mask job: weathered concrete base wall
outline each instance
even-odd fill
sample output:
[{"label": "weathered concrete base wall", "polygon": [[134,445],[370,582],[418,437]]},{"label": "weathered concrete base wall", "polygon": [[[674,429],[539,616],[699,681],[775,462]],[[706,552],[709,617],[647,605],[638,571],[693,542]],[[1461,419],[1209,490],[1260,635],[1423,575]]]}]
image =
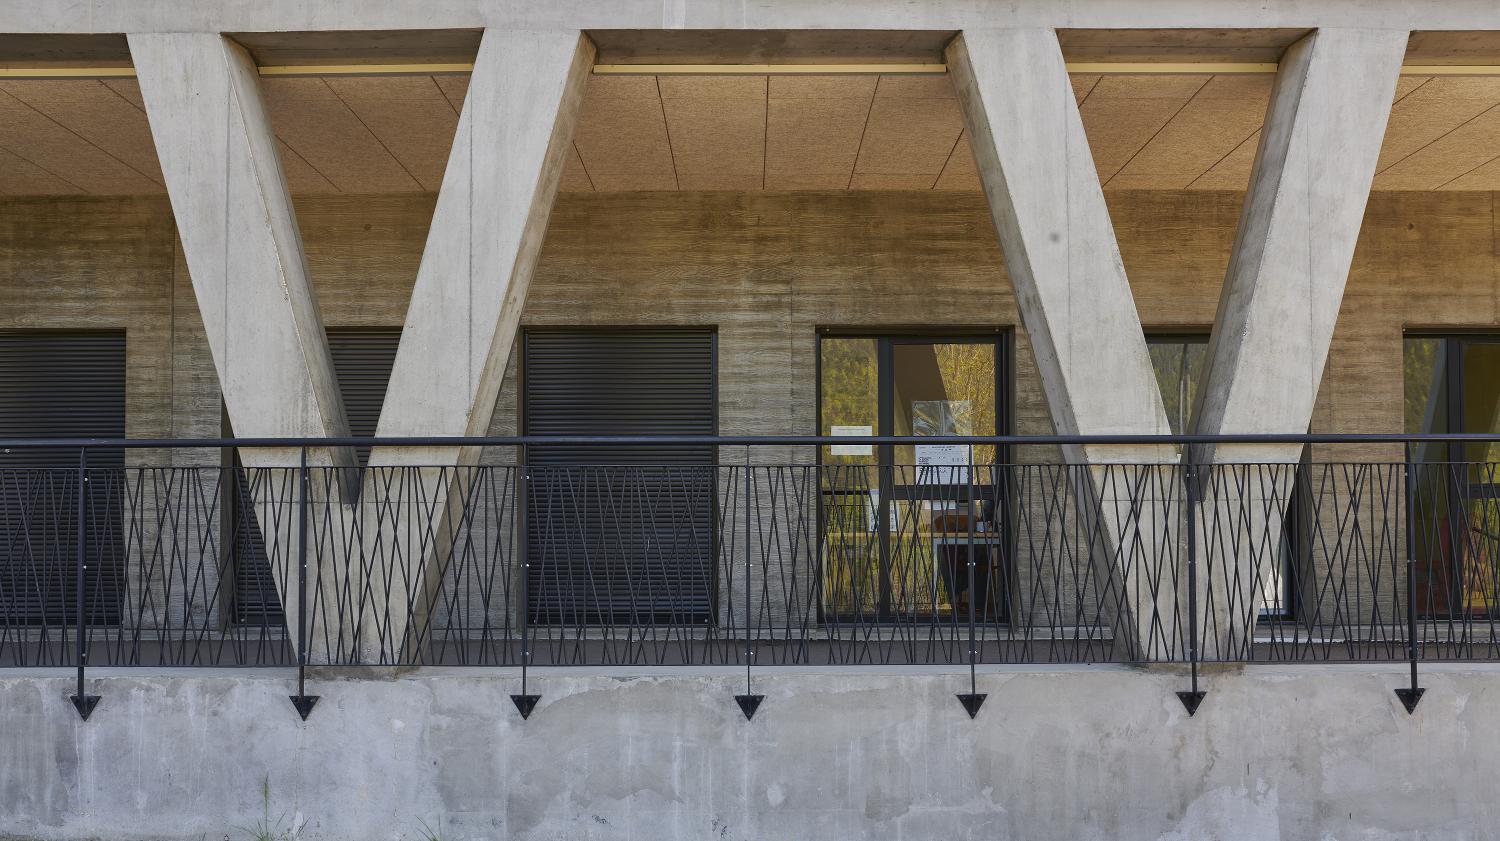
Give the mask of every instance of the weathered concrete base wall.
[{"label": "weathered concrete base wall", "polygon": [[975,721],[969,720],[952,694],[966,689],[967,674],[947,671],[766,672],[755,683],[768,697],[753,723],[745,722],[730,697],[743,689],[743,675],[732,670],[632,677],[580,671],[536,671],[531,686],[544,697],[532,719],[522,722],[507,697],[520,685],[514,672],[424,671],[391,680],[314,680],[309,688],[324,698],[305,724],[290,708],[291,674],[285,672],[112,674],[90,684],[105,697],[91,721],[81,724],[68,702],[69,676],[62,672],[0,673],[0,837],[60,839],[241,838],[260,820],[303,839],[421,838],[423,822],[449,839],[693,839],[1007,839],[1087,841],[1091,839],[1475,839],[1492,837],[1500,809],[1493,796],[1500,745],[1500,666],[1424,667],[1425,700],[1410,718],[1390,690],[1405,678],[1398,665],[1255,667],[1207,675],[1208,700],[1190,719],[1172,692],[1186,685],[1182,673],[1109,667],[983,671],[979,687],[991,695]]}]

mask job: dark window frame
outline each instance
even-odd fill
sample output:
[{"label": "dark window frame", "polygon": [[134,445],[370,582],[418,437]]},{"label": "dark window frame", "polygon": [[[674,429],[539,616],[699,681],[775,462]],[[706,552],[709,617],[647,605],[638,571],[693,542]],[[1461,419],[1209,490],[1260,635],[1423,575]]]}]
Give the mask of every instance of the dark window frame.
[{"label": "dark window frame", "polygon": [[[1472,344],[1500,345],[1500,333],[1491,328],[1404,329],[1402,337],[1404,357],[1406,342],[1413,340],[1434,340],[1440,342],[1439,353],[1445,372],[1442,380],[1444,409],[1446,421],[1444,430],[1419,430],[1423,431],[1464,433],[1465,403],[1464,348]],[[1463,617],[1492,617],[1500,613],[1500,606],[1485,608],[1466,608],[1461,562],[1454,549],[1449,547],[1450,557],[1436,559],[1446,563],[1450,580],[1447,588],[1445,609],[1434,609],[1430,597],[1425,606],[1418,606],[1417,617],[1424,620],[1451,620]],[[1460,498],[1473,498],[1476,488],[1489,499],[1500,498],[1500,483],[1475,483],[1466,479]],[[1450,465],[1467,463],[1468,456],[1462,443],[1440,445],[1444,461]],[[1460,518],[1450,503],[1448,507],[1447,526],[1451,531],[1458,531]],[[1448,477],[1446,493],[1453,494],[1457,483],[1451,468],[1443,471]],[[1418,563],[1432,564],[1435,559],[1419,559]],[[1407,383],[1403,379],[1403,402]]]},{"label": "dark window frame", "polygon": [[[863,339],[877,342],[877,435],[887,434],[894,426],[893,347],[898,344],[993,344],[995,351],[995,422],[997,435],[1012,434],[1014,420],[1013,329],[1008,327],[818,327],[814,339],[815,379],[815,429],[822,432],[824,403],[823,344],[824,339]],[[825,583],[821,575],[817,584],[817,609],[819,624],[852,622],[894,625],[932,619],[936,614],[894,611],[891,579],[890,502],[922,498],[909,492],[897,492],[894,480],[894,446],[882,445],[875,448],[881,501],[876,526],[880,546],[878,607],[873,614],[835,612],[825,605]],[[1008,477],[998,473],[1012,460],[1011,446],[1002,444],[995,451],[993,491],[998,497],[993,504],[1000,530],[999,615],[982,624],[1001,627],[1010,625],[1015,614],[1014,596],[1017,591],[1016,551]],[[826,498],[839,493],[818,488],[818,534],[823,535],[827,527]],[[816,447],[818,469],[824,469],[823,447]],[[959,486],[942,485],[951,495]],[[825,559],[818,558],[819,570]]]}]

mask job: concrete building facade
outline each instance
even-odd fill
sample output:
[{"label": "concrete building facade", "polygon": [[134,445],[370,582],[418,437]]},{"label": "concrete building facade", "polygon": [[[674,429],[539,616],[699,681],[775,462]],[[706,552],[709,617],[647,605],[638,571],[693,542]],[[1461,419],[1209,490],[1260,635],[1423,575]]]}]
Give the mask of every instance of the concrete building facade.
[{"label": "concrete building facade", "polygon": [[0,8],[0,715],[0,837],[189,838],[262,829],[283,838],[619,838],[1486,838],[1500,588],[1500,354],[1500,12],[1480,3],[896,3],[166,3],[59,5],[22,0]]}]

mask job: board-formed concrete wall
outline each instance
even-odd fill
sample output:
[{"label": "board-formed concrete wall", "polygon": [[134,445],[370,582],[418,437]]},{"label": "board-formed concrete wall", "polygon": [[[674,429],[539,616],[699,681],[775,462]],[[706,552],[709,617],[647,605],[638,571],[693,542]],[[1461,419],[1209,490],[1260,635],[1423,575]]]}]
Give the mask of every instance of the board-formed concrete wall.
[{"label": "board-formed concrete wall", "polygon": [[[1013,329],[1015,338],[1015,425],[1017,433],[1049,433],[1047,407],[982,194],[938,192],[764,194],[706,193],[562,195],[554,212],[522,322],[535,325],[717,325],[720,339],[720,427],[723,434],[812,434],[815,430],[816,328]],[[165,197],[9,199],[0,202],[0,329],[120,327],[128,329],[128,433],[134,437],[217,436],[224,430],[217,381]],[[1402,426],[1402,329],[1485,328],[1500,324],[1500,257],[1496,251],[1495,195],[1488,193],[1375,193],[1371,198],[1314,415],[1314,432],[1397,432]],[[405,314],[433,207],[431,196],[297,197],[297,212],[324,321],[331,326],[395,326]],[[1107,193],[1135,303],[1146,329],[1204,330],[1212,324],[1242,200],[1239,194],[1192,191]],[[497,434],[515,431],[515,378],[507,377],[492,429]]]},{"label": "board-formed concrete wall", "polygon": [[530,685],[544,697],[530,721],[521,721],[507,697],[520,684],[514,672],[426,670],[391,679],[315,679],[308,686],[324,698],[304,724],[291,709],[291,672],[106,672],[90,686],[105,698],[87,724],[68,704],[67,672],[0,673],[0,839],[241,839],[268,815],[272,831],[309,841],[423,838],[423,823],[449,841],[504,839],[547,841],[791,841],[833,839],[1092,841],[1251,839],[1490,839],[1499,816],[1493,769],[1500,747],[1500,667],[1451,665],[1423,668],[1427,696],[1410,717],[1390,691],[1406,678],[1398,665],[1256,667],[1206,675],[1208,699],[1192,719],[1172,693],[1186,684],[1180,671],[1143,671],[1120,667],[982,670],[978,685],[990,698],[972,722],[952,695],[967,687],[967,674],[929,670],[769,671],[757,675],[755,688],[768,696],[753,722],[746,722],[730,697],[743,689],[743,674],[729,669],[632,676],[593,671],[537,670]]}]

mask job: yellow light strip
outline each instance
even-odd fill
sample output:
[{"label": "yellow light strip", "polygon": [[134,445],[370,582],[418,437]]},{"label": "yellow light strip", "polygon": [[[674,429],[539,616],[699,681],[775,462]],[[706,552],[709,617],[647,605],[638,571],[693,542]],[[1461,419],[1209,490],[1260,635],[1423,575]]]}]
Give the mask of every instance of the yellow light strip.
[{"label": "yellow light strip", "polygon": [[1466,76],[1481,76],[1500,75],[1500,65],[1404,65],[1401,71],[1403,75]]},{"label": "yellow light strip", "polygon": [[[947,65],[939,63],[907,64],[717,64],[595,65],[593,72],[600,75],[803,75],[942,74],[947,72]],[[1066,64],[1069,73],[1106,75],[1239,74],[1273,74],[1278,69],[1275,63],[1209,63],[1074,62]],[[333,76],[466,74],[472,72],[472,63],[412,63],[408,64],[293,65],[263,66],[257,69],[262,76]],[[51,79],[86,79],[133,78],[136,74],[133,67],[13,67],[0,65],[0,78]],[[1410,76],[1500,76],[1500,65],[1404,65],[1400,73]]]},{"label": "yellow light strip", "polygon": [[1132,75],[1205,74],[1223,75],[1242,74],[1274,74],[1279,66],[1275,63],[1155,62],[1070,62],[1066,65],[1068,72],[1079,74],[1128,74]]},{"label": "yellow light strip", "polygon": [[887,64],[603,64],[594,66],[593,73],[600,75],[820,75],[881,74],[885,75],[908,74],[942,74],[947,72],[947,65],[940,63]]},{"label": "yellow light strip", "polygon": [[472,73],[474,63],[412,63],[407,64],[303,65],[263,66],[258,68],[261,76],[313,76],[336,75],[435,75]]},{"label": "yellow light strip", "polygon": [[133,78],[136,74],[133,67],[18,67],[0,66],[0,78],[95,78]]}]

